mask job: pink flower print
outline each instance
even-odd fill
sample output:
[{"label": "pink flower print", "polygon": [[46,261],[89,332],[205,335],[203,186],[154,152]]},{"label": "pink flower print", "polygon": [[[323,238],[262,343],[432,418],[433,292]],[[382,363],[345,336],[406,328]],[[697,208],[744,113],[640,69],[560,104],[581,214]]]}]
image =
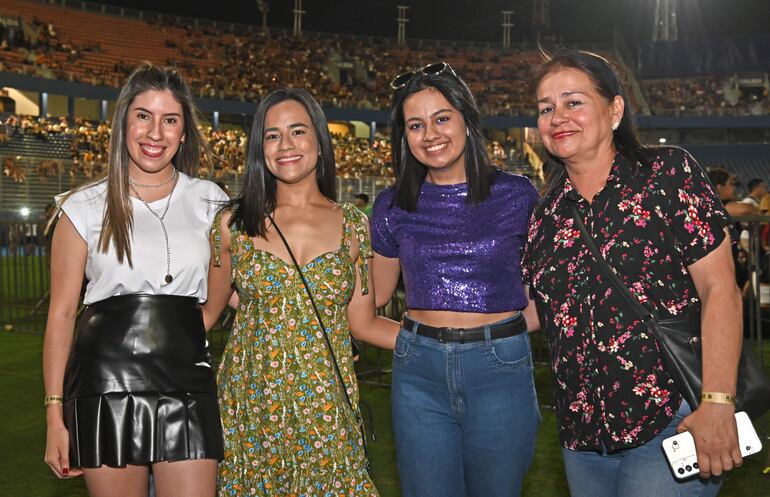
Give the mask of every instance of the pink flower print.
[{"label": "pink flower print", "polygon": [[571,247],[576,239],[580,236],[580,231],[572,227],[572,218],[565,221],[567,225],[558,231],[555,236],[555,242],[562,245],[564,247]]},{"label": "pink flower print", "polygon": [[634,222],[636,226],[645,227],[648,220],[650,220],[650,212],[641,206],[642,198],[641,194],[636,194],[630,199],[623,199],[618,205],[618,209],[622,212],[626,212],[630,211],[630,217]]},{"label": "pink flower print", "polygon": [[653,250],[651,246],[647,245],[646,245],[643,250],[643,254],[646,258],[650,258],[654,256],[656,251]]},{"label": "pink flower print", "polygon": [[640,303],[644,303],[648,301],[648,298],[644,291],[644,287],[642,281],[637,281],[632,284],[630,289],[631,293],[636,296]]}]

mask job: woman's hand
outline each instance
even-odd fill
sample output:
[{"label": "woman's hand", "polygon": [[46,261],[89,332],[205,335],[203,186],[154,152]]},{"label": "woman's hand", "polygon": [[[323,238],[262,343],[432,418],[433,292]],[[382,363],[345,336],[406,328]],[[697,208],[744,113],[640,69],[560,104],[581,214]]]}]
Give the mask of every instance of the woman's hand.
[{"label": "woman's hand", "polygon": [[55,414],[51,412],[47,413],[49,418],[48,422],[46,438],[46,447],[44,459],[47,464],[58,478],[70,478],[82,475],[82,470],[71,468],[69,462],[69,434],[61,418],[61,406],[49,406],[45,409],[52,410],[57,409],[59,412]]},{"label": "woman's hand", "polygon": [[720,476],[725,472],[741,466],[743,462],[738,441],[737,427],[734,415],[735,411],[735,406],[703,402],[698,409],[684,419],[677,428],[677,432],[689,431],[695,442],[696,451],[700,477],[705,479],[714,476]]}]

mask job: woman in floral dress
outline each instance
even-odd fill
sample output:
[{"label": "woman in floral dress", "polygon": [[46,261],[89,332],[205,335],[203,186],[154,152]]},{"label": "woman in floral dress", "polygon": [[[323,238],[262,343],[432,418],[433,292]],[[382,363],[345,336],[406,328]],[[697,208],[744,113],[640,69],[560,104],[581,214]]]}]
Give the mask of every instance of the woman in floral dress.
[{"label": "woman in floral dress", "polygon": [[[204,319],[209,327],[226,305],[233,283],[239,296],[237,317],[222,359],[218,377],[226,456],[220,465],[219,496],[374,496],[378,495],[368,475],[358,419],[358,395],[349,334],[384,348],[393,348],[399,326],[395,322],[376,316],[368,262],[372,256],[366,217],[352,205],[335,203],[334,157],[326,121],[318,103],[304,90],[287,89],[271,93],[258,106],[250,136],[244,192],[221,212],[212,234],[214,255],[209,276],[209,300],[204,309]],[[306,289],[275,226],[282,231],[308,283],[326,329],[319,325]],[[334,363],[335,358],[345,385],[340,385]],[[350,406],[341,388],[345,388],[355,411]],[[332,358],[324,333],[334,349]]]}]

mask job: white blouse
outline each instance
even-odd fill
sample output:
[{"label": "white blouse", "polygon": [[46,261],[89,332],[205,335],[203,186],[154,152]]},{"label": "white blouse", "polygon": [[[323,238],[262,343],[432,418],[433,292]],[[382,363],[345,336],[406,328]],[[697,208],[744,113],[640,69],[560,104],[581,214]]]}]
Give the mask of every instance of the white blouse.
[{"label": "white blouse", "polygon": [[[141,201],[132,197],[133,217],[134,221],[131,245],[133,269],[126,259],[119,264],[112,243],[107,253],[98,251],[98,244],[106,202],[106,179],[71,195],[61,207],[89,247],[85,275],[88,282],[84,299],[86,305],[117,295],[134,294],[153,294],[193,296],[203,303],[207,298],[207,277],[210,254],[209,233],[214,218],[219,208],[228,197],[218,186],[209,181],[192,178],[180,172],[164,221],[168,236],[170,252],[170,272],[174,281],[166,284],[167,262],[166,246],[160,222]],[[148,204],[160,215],[165,207],[168,196]],[[61,203],[66,194],[57,196],[57,203]]]}]

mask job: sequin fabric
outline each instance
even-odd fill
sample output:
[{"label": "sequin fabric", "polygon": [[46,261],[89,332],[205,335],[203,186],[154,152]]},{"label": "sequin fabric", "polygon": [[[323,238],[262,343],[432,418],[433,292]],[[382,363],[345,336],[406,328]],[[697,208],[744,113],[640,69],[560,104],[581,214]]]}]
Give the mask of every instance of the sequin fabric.
[{"label": "sequin fabric", "polygon": [[394,187],[384,190],[375,201],[372,220],[372,242],[375,252],[390,258],[399,258],[402,267],[408,308],[419,309],[490,313],[523,309],[528,302],[521,283],[520,254],[526,237],[528,220],[538,196],[531,182],[523,176],[500,172],[495,175],[489,197],[475,206],[467,203],[467,184],[437,185],[426,181],[422,184],[416,211],[408,212],[393,205]]},{"label": "sequin fabric", "polygon": [[[232,227],[231,232],[232,277],[240,296],[240,304],[218,373],[219,396],[224,436],[224,454],[219,473],[219,496],[374,497],[378,495],[365,469],[365,456],[357,424],[339,387],[328,350],[303,284],[293,265],[268,252],[254,248],[252,238]],[[354,292],[356,271],[368,283],[368,260],[372,255],[364,215],[351,204],[343,204],[344,226],[340,248],[318,256],[302,268],[324,321],[353,405],[358,406],[359,395],[351,354],[347,306]],[[215,265],[220,257],[221,234],[218,219],[212,234],[215,247]],[[358,243],[360,257],[354,263],[349,255],[353,242]],[[361,291],[368,292],[365,282]]]}]

